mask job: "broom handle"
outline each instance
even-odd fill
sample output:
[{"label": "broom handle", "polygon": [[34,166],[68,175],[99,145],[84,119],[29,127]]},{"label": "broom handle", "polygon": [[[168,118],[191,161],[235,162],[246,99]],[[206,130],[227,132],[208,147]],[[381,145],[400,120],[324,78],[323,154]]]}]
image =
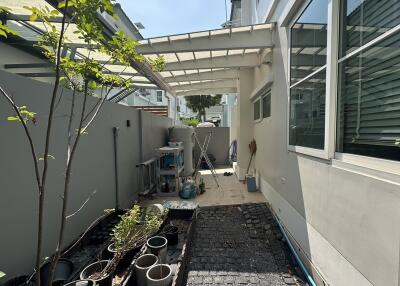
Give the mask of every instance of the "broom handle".
[{"label": "broom handle", "polygon": [[251,163],[254,153],[251,153],[251,155],[249,163],[246,171],[246,174],[247,176]]}]

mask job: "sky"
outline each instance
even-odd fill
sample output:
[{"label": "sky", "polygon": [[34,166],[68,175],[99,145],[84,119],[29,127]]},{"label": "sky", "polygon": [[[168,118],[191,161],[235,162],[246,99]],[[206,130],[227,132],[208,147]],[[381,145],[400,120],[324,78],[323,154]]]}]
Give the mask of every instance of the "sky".
[{"label": "sky", "polygon": [[[145,29],[140,31],[144,38],[183,33],[206,30],[221,28],[221,24],[225,23],[225,0],[118,0],[125,12],[133,23],[140,22],[144,25]],[[231,0],[226,0],[228,7],[228,21],[230,16],[230,4]]]}]

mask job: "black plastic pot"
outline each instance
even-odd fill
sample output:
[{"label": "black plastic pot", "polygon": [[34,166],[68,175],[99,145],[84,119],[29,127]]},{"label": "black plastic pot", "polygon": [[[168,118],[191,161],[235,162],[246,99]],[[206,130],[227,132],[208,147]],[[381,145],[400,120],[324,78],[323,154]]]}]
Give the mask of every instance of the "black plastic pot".
[{"label": "black plastic pot", "polygon": [[101,286],[110,286],[112,283],[112,274],[114,273],[110,273],[105,277],[101,279],[92,279],[91,276],[95,273],[101,272],[108,264],[111,260],[100,260],[85,267],[80,274],[80,279],[83,280],[91,280],[95,282],[95,284],[97,284]]},{"label": "black plastic pot", "polygon": [[[65,281],[67,281],[71,274],[72,274],[73,268],[73,264],[70,260],[62,258],[58,260],[54,274],[53,278],[52,285],[63,285]],[[41,281],[41,286],[47,286],[48,284],[48,279],[49,273],[51,266],[52,262],[51,260],[46,262],[42,265],[40,269]]]},{"label": "black plastic pot", "polygon": [[71,282],[70,282],[66,284],[63,285],[65,286],[94,286],[96,285],[94,281],[92,280],[76,280]]},{"label": "black plastic pot", "polygon": [[[29,286],[33,285],[33,282],[31,280],[28,284],[29,277],[28,275],[25,275],[21,276],[15,277],[13,278],[8,280],[3,284],[0,285],[4,286]],[[34,281],[34,278],[33,279]]]},{"label": "black plastic pot", "polygon": [[178,235],[178,227],[169,225],[171,226],[169,226],[165,227],[164,231],[164,235],[165,235],[168,241],[168,245],[174,245],[178,244],[179,240]]}]

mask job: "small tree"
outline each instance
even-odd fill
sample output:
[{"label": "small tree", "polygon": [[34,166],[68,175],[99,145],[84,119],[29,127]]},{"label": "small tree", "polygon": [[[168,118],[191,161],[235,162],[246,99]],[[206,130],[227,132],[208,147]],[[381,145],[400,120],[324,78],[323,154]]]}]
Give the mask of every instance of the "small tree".
[{"label": "small tree", "polygon": [[[120,75],[126,70],[122,70],[119,74],[109,74],[105,68],[106,64],[118,63],[126,67],[130,66],[132,62],[144,62],[145,58],[136,52],[137,41],[129,38],[121,31],[108,38],[103,33],[103,27],[98,18],[98,11],[107,13],[114,17],[113,6],[114,0],[64,0],[58,4],[58,10],[54,10],[47,7],[24,7],[31,12],[30,21],[41,21],[46,30],[38,40],[37,46],[48,60],[54,64],[55,75],[53,88],[50,97],[44,148],[44,154],[37,153],[38,148],[32,138],[31,131],[35,127],[36,113],[29,110],[27,106],[17,104],[1,85],[0,92],[12,107],[14,114],[6,119],[21,123],[28,141],[32,159],[38,193],[38,222],[36,260],[36,285],[40,285],[40,267],[42,260],[42,249],[44,198],[47,190],[46,185],[48,170],[48,159],[57,159],[49,153],[53,128],[53,121],[57,96],[62,97],[63,93],[59,92],[61,86],[72,90],[72,99],[68,117],[66,157],[62,199],[62,209],[60,215],[60,226],[57,245],[51,267],[48,282],[50,286],[62,247],[67,219],[78,213],[88,201],[87,199],[77,211],[69,215],[67,213],[69,189],[71,177],[72,163],[80,140],[88,128],[92,124],[112,89],[116,87],[127,88],[132,85],[132,78],[125,79]],[[62,50],[68,42],[67,32],[72,22],[77,26],[74,32],[86,44],[88,52],[86,58],[79,60],[70,58],[62,55]],[[166,62],[161,56],[153,60],[148,59],[153,69],[157,71],[161,71]],[[97,92],[101,94],[97,103],[91,110],[87,110],[87,97]],[[0,21],[0,36],[6,37],[15,33]],[[76,111],[75,103],[78,97],[82,97],[82,104],[78,114],[78,126],[73,125]],[[99,62],[92,56],[99,53],[105,54],[110,57],[106,62]],[[60,28],[52,22],[52,18],[59,16],[59,11],[63,13]],[[0,12],[6,13],[10,10],[6,7],[0,7]]]},{"label": "small tree", "polygon": [[220,104],[222,96],[222,95],[197,95],[193,96],[185,96],[185,99],[189,108],[198,113],[198,119],[203,121],[204,123],[206,120],[206,113],[205,109]]}]

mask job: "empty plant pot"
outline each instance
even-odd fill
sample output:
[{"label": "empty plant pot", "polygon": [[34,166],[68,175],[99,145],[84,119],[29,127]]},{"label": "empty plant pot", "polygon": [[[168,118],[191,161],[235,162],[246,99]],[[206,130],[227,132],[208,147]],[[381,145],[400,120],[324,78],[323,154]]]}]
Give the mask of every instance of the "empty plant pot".
[{"label": "empty plant pot", "polygon": [[106,273],[102,276],[101,273],[110,262],[110,260],[100,260],[85,267],[80,274],[80,279],[83,280],[90,280],[94,281],[96,285],[105,286],[110,286],[112,283],[112,273]]},{"label": "empty plant pot", "polygon": [[77,280],[70,282],[66,284],[63,285],[65,286],[95,286],[95,282],[92,280]]},{"label": "empty plant pot", "polygon": [[167,254],[167,242],[168,242],[166,238],[162,236],[155,236],[150,238],[149,238],[146,243],[147,248],[150,253],[156,255],[158,258],[160,263],[164,263],[166,262]]},{"label": "empty plant pot", "polygon": [[156,255],[152,254],[144,254],[137,259],[135,263],[135,268],[136,286],[146,286],[146,274],[149,268],[157,264],[158,262],[158,258]]},{"label": "empty plant pot", "polygon": [[176,245],[178,242],[179,241],[178,236],[178,227],[170,225],[165,228],[164,233],[167,239],[168,243],[168,245]]},{"label": "empty plant pot", "polygon": [[[67,281],[71,274],[73,270],[73,264],[70,260],[62,258],[58,260],[54,273],[53,278],[52,285],[63,285],[65,281]],[[39,283],[43,286],[47,286],[48,284],[49,273],[51,266],[52,262],[53,261],[49,260],[42,265],[40,269],[41,283]]]},{"label": "empty plant pot", "polygon": [[148,270],[146,274],[147,282],[147,286],[168,286],[171,284],[172,280],[172,270],[170,266],[166,264],[159,264],[153,266]]}]

